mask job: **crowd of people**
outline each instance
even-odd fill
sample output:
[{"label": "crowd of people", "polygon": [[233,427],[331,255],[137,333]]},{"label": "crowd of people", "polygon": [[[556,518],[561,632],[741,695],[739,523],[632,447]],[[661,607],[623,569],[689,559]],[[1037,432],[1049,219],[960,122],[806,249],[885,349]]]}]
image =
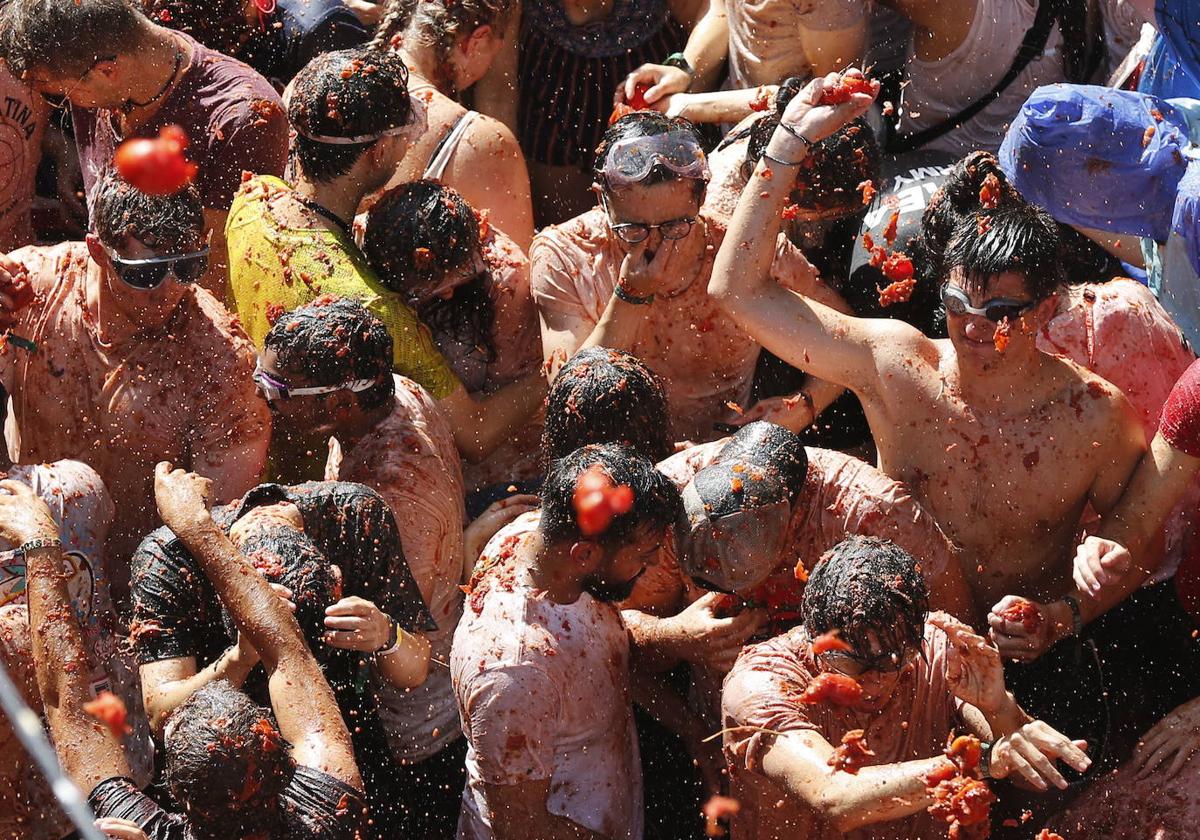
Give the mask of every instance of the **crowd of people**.
[{"label": "crowd of people", "polygon": [[0,377],[5,445],[0,450],[0,826],[0,840],[445,840],[649,840],[1190,838],[1200,817],[1200,312],[1200,5],[1175,0],[0,0]]}]

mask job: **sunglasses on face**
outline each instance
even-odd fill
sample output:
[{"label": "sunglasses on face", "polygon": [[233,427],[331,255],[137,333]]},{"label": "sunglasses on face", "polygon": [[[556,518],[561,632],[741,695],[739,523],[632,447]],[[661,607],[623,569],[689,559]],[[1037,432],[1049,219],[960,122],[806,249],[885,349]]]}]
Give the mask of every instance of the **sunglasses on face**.
[{"label": "sunglasses on face", "polygon": [[122,257],[106,247],[110,259],[115,273],[123,282],[132,287],[143,290],[152,290],[161,285],[169,272],[181,283],[189,284],[198,282],[206,273],[208,266],[209,247],[206,245],[202,250],[184,254],[161,256],[142,259],[130,259]]},{"label": "sunglasses on face", "polygon": [[956,316],[970,314],[983,316],[992,323],[999,323],[1005,320],[1014,321],[1023,313],[1036,304],[1031,301],[1018,301],[1006,298],[995,298],[987,301],[980,309],[971,305],[969,296],[961,289],[947,284],[941,291],[941,298],[947,312]]},{"label": "sunglasses on face", "polygon": [[848,676],[859,676],[867,672],[886,673],[893,673],[901,670],[916,659],[919,654],[924,659],[924,650],[918,646],[909,646],[902,652],[883,652],[867,657],[840,651],[829,651],[818,655],[818,659],[829,665],[837,671]]}]

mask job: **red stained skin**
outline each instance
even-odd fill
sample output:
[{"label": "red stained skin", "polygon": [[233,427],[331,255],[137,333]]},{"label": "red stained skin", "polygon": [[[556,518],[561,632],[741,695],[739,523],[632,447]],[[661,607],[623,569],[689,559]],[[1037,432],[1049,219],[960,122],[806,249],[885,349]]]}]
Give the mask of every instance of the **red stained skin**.
[{"label": "red stained skin", "polygon": [[993,338],[993,343],[997,352],[1001,354],[1005,352],[1009,343],[1011,334],[1011,322],[1006,318],[999,323],[995,330]]},{"label": "red stained skin", "polygon": [[197,165],[187,160],[183,152],[189,141],[182,128],[176,125],[162,127],[159,137],[154,139],[138,138],[125,141],[119,146],[114,155],[114,164],[122,178],[142,192],[152,195],[171,195],[181,190],[193,180],[198,170]]},{"label": "red stained skin", "polygon": [[102,691],[95,699],[83,705],[84,711],[104,724],[112,733],[115,737],[120,738],[131,733],[132,729],[127,725],[127,711],[124,702],[117,696],[108,691]]},{"label": "red stained skin", "polygon": [[822,672],[808,684],[799,698],[799,702],[805,704],[817,704],[826,703],[836,706],[849,706],[858,702],[862,696],[862,688],[853,678],[840,673]]},{"label": "red stained skin", "polygon": [[834,751],[827,762],[835,771],[840,771],[856,775],[860,768],[868,764],[867,759],[875,757],[875,752],[866,745],[864,729],[855,729],[845,733],[840,744]]},{"label": "red stained skin", "polygon": [[998,612],[999,616],[1007,621],[1021,624],[1029,632],[1036,632],[1044,619],[1038,607],[1033,603],[1023,599],[1014,601]]}]

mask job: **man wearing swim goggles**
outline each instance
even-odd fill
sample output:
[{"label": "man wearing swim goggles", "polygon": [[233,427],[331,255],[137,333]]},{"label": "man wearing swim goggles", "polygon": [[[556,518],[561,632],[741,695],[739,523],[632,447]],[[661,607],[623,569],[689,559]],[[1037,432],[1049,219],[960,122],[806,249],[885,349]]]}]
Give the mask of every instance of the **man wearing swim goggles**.
[{"label": "man wearing swim goggles", "polygon": [[[609,128],[597,150],[593,187],[599,206],[570,221],[541,231],[530,250],[532,293],[541,313],[543,349],[553,374],[580,346],[603,346],[632,352],[666,383],[672,405],[673,439],[709,440],[719,434],[715,424],[737,422],[728,404],[746,405],[760,348],[715,307],[706,290],[713,254],[725,231],[703,208],[710,170],[696,129],[688,121],[642,110],[623,117]],[[781,281],[803,286],[815,275],[798,250],[782,249],[776,268]],[[778,421],[802,426],[810,412],[805,401],[779,402]]]}]

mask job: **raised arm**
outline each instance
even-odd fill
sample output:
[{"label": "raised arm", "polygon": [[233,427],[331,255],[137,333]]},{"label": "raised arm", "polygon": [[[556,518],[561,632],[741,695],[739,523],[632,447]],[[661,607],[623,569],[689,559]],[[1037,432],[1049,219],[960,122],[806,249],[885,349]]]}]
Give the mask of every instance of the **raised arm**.
[{"label": "raised arm", "polygon": [[89,683],[89,657],[67,587],[63,554],[58,528],[45,502],[21,482],[1,481],[0,486],[0,536],[24,548],[28,610],[35,670],[45,714],[63,768],[86,796],[103,780],[131,775],[122,747],[110,730],[84,711],[84,705],[92,700]]},{"label": "raised arm", "polygon": [[[817,106],[824,84],[836,84],[839,78],[834,73],[824,79],[817,79],[791,100],[761,162],[743,191],[714,264],[709,291],[725,312],[759,343],[783,360],[824,380],[851,389],[861,395],[878,391],[881,379],[879,359],[911,345],[915,354],[926,341],[914,329],[894,319],[856,319],[783,287],[773,280],[770,272],[781,222],[781,213],[791,191],[797,168],[803,161],[810,145],[832,134],[865,111],[878,91],[877,83],[871,82],[872,93],[853,94],[850,101],[836,106]],[[846,75],[860,77],[860,72],[851,70]]]},{"label": "raised arm", "polygon": [[683,55],[692,69],[691,74],[677,67],[658,64],[645,64],[632,71],[619,86],[614,95],[614,102],[628,102],[638,85],[648,86],[643,96],[647,104],[661,110],[656,104],[665,97],[687,91],[709,91],[717,86],[728,53],[729,41],[727,13],[724,0],[709,0],[705,12],[690,33]]},{"label": "raised arm", "polygon": [[330,687],[307,646],[294,615],[212,519],[209,509],[210,482],[196,474],[174,469],[164,461],[156,467],[155,492],[160,517],[198,561],[224,605],[229,609],[239,630],[251,640],[269,675],[269,691],[281,734],[292,744],[292,756],[299,764],[314,767],[356,788],[362,787],[348,731]]}]

